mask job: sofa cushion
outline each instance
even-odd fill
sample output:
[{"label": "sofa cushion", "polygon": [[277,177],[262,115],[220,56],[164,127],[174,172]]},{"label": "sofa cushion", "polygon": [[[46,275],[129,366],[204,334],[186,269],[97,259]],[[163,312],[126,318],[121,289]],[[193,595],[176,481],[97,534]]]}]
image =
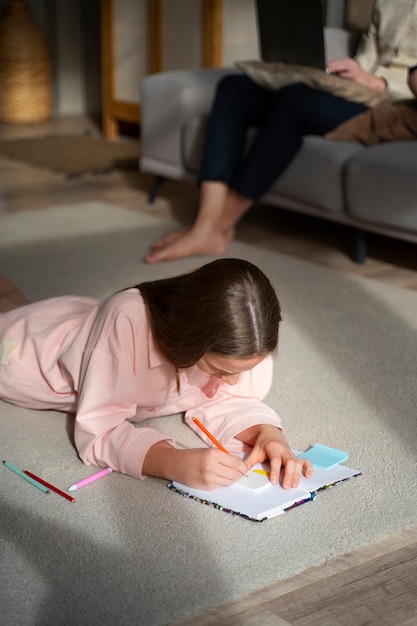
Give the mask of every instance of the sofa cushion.
[{"label": "sofa cushion", "polygon": [[287,169],[273,186],[271,191],[283,196],[290,197],[297,201],[318,207],[325,212],[343,212],[345,204],[342,181],[345,164],[354,154],[366,150],[361,145],[348,142],[335,142],[316,136],[308,136],[304,138],[302,148]]},{"label": "sofa cushion", "polygon": [[417,234],[417,141],[408,141],[384,143],[364,149],[348,162],[346,168],[345,188],[347,205],[347,209],[350,215],[373,224],[411,231]]}]

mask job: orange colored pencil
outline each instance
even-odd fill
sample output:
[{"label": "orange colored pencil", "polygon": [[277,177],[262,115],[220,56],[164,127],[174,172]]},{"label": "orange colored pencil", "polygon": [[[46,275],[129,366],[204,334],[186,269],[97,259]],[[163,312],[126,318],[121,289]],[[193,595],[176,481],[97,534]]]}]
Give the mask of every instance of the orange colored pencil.
[{"label": "orange colored pencil", "polygon": [[191,418],[195,423],[207,436],[220,450],[228,454],[230,454],[228,450],[215,438],[199,420],[195,417]]},{"label": "orange colored pencil", "polygon": [[70,495],[62,491],[58,488],[47,482],[41,478],[35,475],[29,471],[28,470],[24,470],[25,474],[38,482],[56,493],[63,497],[72,502],[75,502],[75,498],[74,498]]}]

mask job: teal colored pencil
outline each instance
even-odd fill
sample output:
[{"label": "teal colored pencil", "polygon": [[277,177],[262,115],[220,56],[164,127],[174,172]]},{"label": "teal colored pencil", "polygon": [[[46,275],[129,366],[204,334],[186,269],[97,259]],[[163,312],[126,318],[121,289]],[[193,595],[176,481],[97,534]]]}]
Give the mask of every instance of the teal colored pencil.
[{"label": "teal colored pencil", "polygon": [[43,485],[24,473],[24,472],[9,462],[7,461],[2,461],[5,466],[12,471],[28,482],[42,491],[47,494],[51,491]]}]

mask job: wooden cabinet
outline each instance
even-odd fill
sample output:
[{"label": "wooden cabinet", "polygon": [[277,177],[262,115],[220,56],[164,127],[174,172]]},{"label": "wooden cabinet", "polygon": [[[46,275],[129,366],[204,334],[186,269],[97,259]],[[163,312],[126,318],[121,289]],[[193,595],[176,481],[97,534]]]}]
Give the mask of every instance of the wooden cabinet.
[{"label": "wooden cabinet", "polygon": [[[101,47],[102,69],[102,118],[103,132],[107,138],[113,138],[118,135],[121,122],[140,123],[140,83],[144,75],[170,69],[174,69],[172,55],[167,51],[168,35],[177,32],[177,51],[182,50],[182,57],[177,68],[182,70],[189,61],[194,67],[214,67],[222,65],[222,34],[223,12],[222,0],[130,0],[101,0]],[[181,29],[188,31],[181,35]],[[184,50],[187,50],[185,59]]]}]

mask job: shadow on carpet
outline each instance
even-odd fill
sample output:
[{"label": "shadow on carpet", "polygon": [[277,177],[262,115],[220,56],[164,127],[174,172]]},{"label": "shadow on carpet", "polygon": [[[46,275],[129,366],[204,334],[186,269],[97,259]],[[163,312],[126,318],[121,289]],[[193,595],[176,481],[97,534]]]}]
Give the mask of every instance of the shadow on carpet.
[{"label": "shadow on carpet", "polygon": [[[315,441],[349,451],[351,466],[362,470],[362,477],[327,490],[318,499],[259,525],[171,493],[165,480],[150,478],[142,481],[117,473],[78,493],[74,504],[54,494],[44,495],[4,468],[0,483],[0,598],[2,623],[12,626],[52,625],[165,626],[235,600],[389,534],[417,523],[416,455],[417,448],[416,404],[417,294],[235,241],[227,254],[254,262],[268,274],[280,297],[284,315],[274,375],[267,402],[282,415],[288,439],[295,448],[305,449]],[[141,260],[152,242],[174,228],[173,222],[102,203],[87,203],[0,216],[0,265],[31,299],[71,293],[103,297],[130,284],[185,272],[207,261],[207,257],[177,260],[169,264],[145,265]],[[73,447],[73,418],[54,411],[31,411],[0,402],[0,456],[43,477],[63,489],[93,471],[82,464]],[[181,447],[204,445],[178,415],[147,420],[147,426],[173,436]]]}]

